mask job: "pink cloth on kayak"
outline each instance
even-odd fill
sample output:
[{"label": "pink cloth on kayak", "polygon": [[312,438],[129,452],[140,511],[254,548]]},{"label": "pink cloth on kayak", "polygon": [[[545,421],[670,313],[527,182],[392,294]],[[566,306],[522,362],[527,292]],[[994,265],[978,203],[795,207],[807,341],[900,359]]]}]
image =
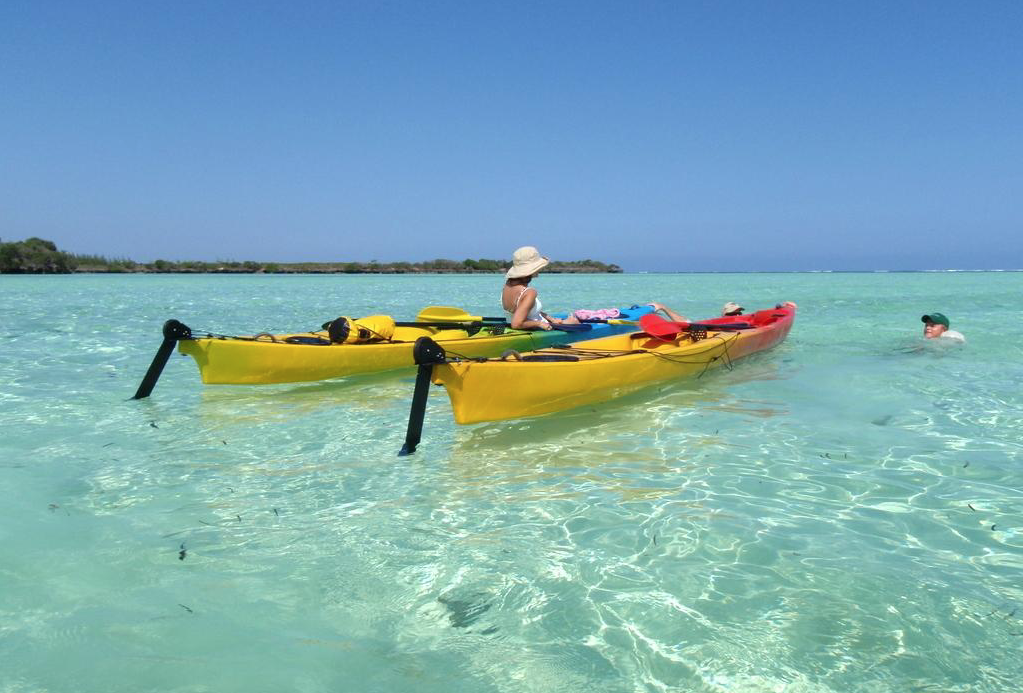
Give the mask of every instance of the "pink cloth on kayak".
[{"label": "pink cloth on kayak", "polygon": [[608,309],[590,310],[583,309],[575,310],[574,316],[581,321],[598,320],[611,319],[618,318],[621,314],[620,310],[613,308]]}]

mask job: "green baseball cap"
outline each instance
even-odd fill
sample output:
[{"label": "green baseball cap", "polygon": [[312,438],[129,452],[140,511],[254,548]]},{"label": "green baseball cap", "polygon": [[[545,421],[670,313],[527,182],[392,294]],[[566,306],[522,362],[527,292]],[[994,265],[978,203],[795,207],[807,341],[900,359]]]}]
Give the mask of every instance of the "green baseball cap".
[{"label": "green baseball cap", "polygon": [[938,312],[934,312],[923,316],[921,319],[923,323],[931,323],[944,325],[947,328],[951,327],[948,318],[943,314]]}]

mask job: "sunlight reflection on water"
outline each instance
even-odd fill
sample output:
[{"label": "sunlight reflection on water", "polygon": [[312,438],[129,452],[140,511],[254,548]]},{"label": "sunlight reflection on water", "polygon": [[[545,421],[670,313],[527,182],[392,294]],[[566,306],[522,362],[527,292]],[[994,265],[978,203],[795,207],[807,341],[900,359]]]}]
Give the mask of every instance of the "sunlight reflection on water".
[{"label": "sunlight reflection on water", "polygon": [[[361,681],[365,690],[1015,691],[1021,666],[1015,653],[1023,626],[1023,537],[1018,526],[1023,507],[1020,327],[998,319],[1006,296],[1019,295],[1023,274],[542,276],[539,285],[552,309],[660,300],[690,315],[712,315],[726,299],[754,306],[791,298],[801,308],[786,344],[719,372],[551,417],[457,427],[442,389],[431,392],[423,443],[415,456],[400,459],[413,373],[269,387],[202,387],[191,359],[174,356],[150,401],[127,402],[160,341],[159,325],[169,317],[230,333],[305,329],[337,315],[387,311],[410,317],[426,304],[452,304],[485,314],[495,301],[495,277],[115,277],[2,277],[0,297],[10,307],[0,371],[0,489],[4,496],[0,669],[7,690],[337,690]],[[938,305],[970,340],[960,349],[938,349],[919,339],[919,313]]]}]

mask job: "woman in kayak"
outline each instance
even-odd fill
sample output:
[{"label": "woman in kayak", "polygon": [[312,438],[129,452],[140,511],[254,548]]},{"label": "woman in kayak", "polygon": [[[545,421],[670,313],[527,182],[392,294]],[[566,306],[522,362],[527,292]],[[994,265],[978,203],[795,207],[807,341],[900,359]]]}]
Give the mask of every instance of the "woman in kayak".
[{"label": "woman in kayak", "polygon": [[[549,263],[549,259],[540,255],[536,247],[526,246],[516,250],[513,255],[512,266],[506,273],[506,281],[502,293],[502,305],[509,319],[510,326],[514,329],[529,329],[552,330],[555,325],[581,323],[573,311],[566,319],[559,319],[542,312],[542,306],[536,289],[529,287],[529,283]],[[664,312],[672,320],[679,322],[687,322],[686,318],[660,303],[653,302],[649,304],[656,310]]]},{"label": "woman in kayak", "polygon": [[509,318],[509,323],[513,329],[529,329],[552,330],[554,325],[563,324],[580,324],[573,312],[564,320],[552,317],[542,312],[542,307],[537,290],[528,286],[531,280],[539,274],[540,270],[549,263],[549,259],[540,255],[536,247],[526,246],[516,250],[513,255],[512,266],[506,273],[506,280],[502,293],[502,305]]}]

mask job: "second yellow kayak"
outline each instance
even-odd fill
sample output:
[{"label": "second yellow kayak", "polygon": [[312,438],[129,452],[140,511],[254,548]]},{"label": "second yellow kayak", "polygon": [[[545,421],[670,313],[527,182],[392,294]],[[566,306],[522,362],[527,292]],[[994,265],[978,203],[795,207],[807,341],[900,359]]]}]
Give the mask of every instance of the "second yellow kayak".
[{"label": "second yellow kayak", "polygon": [[656,383],[699,374],[710,368],[728,364],[752,353],[770,348],[785,339],[794,321],[796,305],[789,303],[745,316],[713,319],[658,337],[644,331],[578,342],[562,348],[547,349],[513,358],[479,362],[446,356],[446,360],[433,366],[433,381],[444,385],[450,398],[455,420],[461,424],[536,416],[613,399]]}]

